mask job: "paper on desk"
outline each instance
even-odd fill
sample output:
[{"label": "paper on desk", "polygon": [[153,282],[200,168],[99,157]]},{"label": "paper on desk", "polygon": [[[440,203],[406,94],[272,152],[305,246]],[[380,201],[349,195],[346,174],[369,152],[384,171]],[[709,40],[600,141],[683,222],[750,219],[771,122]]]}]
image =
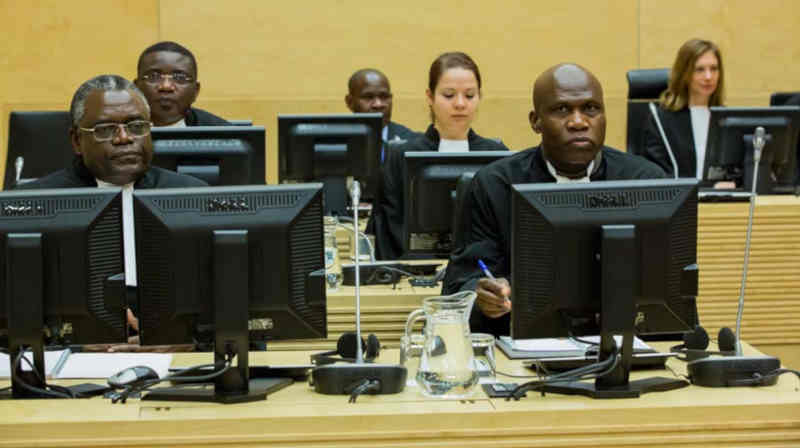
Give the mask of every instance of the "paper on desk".
[{"label": "paper on desk", "polygon": [[[644,351],[655,351],[653,348],[646,344],[646,343],[636,336],[634,336],[633,343],[633,350],[637,352]],[[596,344],[600,344],[600,335],[590,336],[581,337],[581,339]],[[618,347],[622,342],[622,336],[618,335],[614,335],[614,339]]]},{"label": "paper on desk", "polygon": [[168,370],[172,360],[172,354],[152,353],[72,353],[67,359],[60,371],[53,376],[60,379],[69,378],[107,378],[127,368],[137,366],[147,366],[158,372],[159,378],[163,378],[168,374]]},{"label": "paper on desk", "polygon": [[[50,351],[44,351],[45,373],[45,377],[50,377],[54,371],[58,370],[70,353],[69,349],[64,350]],[[8,354],[0,353],[0,378],[10,378],[10,358]],[[22,371],[32,371],[31,365],[22,360]],[[33,355],[31,351],[27,351],[24,356],[33,363]]]},{"label": "paper on desk", "polygon": [[[513,340],[512,344],[513,350],[537,352],[554,352],[573,351],[579,348],[573,341],[567,338],[540,338],[538,339],[521,339]],[[502,338],[508,338],[510,342],[512,340],[506,336],[502,336]]]}]

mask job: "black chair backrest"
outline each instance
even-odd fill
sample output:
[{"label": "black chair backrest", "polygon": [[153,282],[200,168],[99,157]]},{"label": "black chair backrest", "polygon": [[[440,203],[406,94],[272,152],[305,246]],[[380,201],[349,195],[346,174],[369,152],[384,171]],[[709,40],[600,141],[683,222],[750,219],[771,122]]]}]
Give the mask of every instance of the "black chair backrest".
[{"label": "black chair backrest", "polygon": [[466,197],[473,179],[476,173],[470,171],[462,174],[457,183],[455,193],[455,199],[454,203],[452,231],[453,237],[453,251],[459,249],[464,243],[466,232],[469,228],[471,223],[470,215],[471,211],[467,205]]},{"label": "black chair backrest", "polygon": [[773,93],[770,97],[770,106],[778,106],[785,105],[791,99],[795,97],[800,98],[800,91],[795,92],[779,92]]},{"label": "black chair backrest", "polygon": [[640,146],[642,133],[649,113],[648,104],[658,99],[660,95],[667,87],[669,76],[669,69],[664,68],[660,69],[639,69],[627,71],[628,91],[627,118],[627,136],[626,147],[628,153],[639,155],[641,151]]},{"label": "black chair backrest", "polygon": [[22,157],[24,162],[22,166],[21,179],[35,179],[68,166],[73,158],[73,152],[68,133],[71,125],[68,111],[12,111],[10,114],[8,144],[5,175],[3,189],[7,190],[12,189],[16,182],[16,162],[18,157]]},{"label": "black chair backrest", "polygon": [[239,120],[228,120],[229,123],[234,126],[252,126],[254,122],[250,119],[241,119]]}]

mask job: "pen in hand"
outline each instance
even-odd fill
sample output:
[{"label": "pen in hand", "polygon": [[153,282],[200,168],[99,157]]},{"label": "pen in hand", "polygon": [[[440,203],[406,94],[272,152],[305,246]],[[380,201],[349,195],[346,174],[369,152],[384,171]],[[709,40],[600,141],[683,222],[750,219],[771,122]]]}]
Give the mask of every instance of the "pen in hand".
[{"label": "pen in hand", "polygon": [[[491,272],[483,261],[480,258],[477,262],[479,267],[483,273],[486,277],[493,281],[498,281],[495,277]],[[507,309],[511,309],[511,303],[507,296],[503,295],[504,301],[504,305]]]}]

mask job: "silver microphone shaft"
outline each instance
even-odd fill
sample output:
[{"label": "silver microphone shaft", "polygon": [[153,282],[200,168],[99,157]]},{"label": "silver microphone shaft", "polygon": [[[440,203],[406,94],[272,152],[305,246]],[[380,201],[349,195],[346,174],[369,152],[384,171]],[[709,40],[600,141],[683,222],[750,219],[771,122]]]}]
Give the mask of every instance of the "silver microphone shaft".
[{"label": "silver microphone shaft", "polygon": [[761,152],[766,142],[765,129],[760,126],[755,129],[753,137],[754,158],[753,177],[750,195],[748,221],[746,232],[745,248],[738,306],[737,314],[735,335],[736,339],[736,356],[742,356],[741,340],[740,337],[747,277],[751,242],[751,238],[754,215],[754,209],[756,197],[756,191],[758,175],[758,167],[761,156]]}]

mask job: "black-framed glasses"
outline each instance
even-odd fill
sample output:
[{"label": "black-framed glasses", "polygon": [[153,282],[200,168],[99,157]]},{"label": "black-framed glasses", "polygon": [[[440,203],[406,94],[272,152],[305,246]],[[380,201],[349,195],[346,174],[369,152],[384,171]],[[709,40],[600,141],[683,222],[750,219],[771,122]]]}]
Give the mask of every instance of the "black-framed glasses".
[{"label": "black-framed glasses", "polygon": [[88,128],[78,127],[82,131],[93,133],[95,140],[101,142],[111,140],[116,135],[120,128],[124,127],[127,134],[128,134],[136,138],[140,138],[149,135],[153,124],[149,121],[141,120],[137,120],[126,123],[109,123],[96,125],[92,128]]},{"label": "black-framed glasses", "polygon": [[192,76],[182,72],[166,73],[155,72],[151,72],[146,74],[141,77],[144,81],[150,84],[157,85],[161,83],[166,78],[171,79],[175,84],[184,85],[189,84],[195,80]]}]

